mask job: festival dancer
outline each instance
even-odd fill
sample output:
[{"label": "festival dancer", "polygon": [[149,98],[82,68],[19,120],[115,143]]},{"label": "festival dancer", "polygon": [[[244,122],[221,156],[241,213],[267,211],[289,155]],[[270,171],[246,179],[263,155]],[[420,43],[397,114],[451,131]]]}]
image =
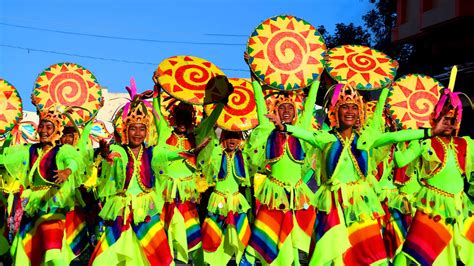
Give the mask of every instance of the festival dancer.
[{"label": "festival dancer", "polygon": [[[242,263],[254,263],[256,257],[264,264],[280,265],[293,263],[299,266],[299,249],[307,253],[315,217],[315,208],[313,204],[313,193],[302,179],[302,169],[305,157],[304,147],[297,138],[281,130],[277,130],[266,116],[267,108],[260,84],[254,80],[253,85],[259,124],[251,133],[246,151],[251,161],[251,167],[262,173],[266,173],[267,177],[255,192],[256,199],[261,204],[257,212],[255,223],[252,229],[252,234]],[[281,94],[270,112],[289,125],[297,123],[297,116],[294,102],[287,95]],[[305,128],[311,127],[311,119],[320,80],[313,82],[305,103],[303,115],[298,119],[298,124]]]},{"label": "festival dancer", "polygon": [[235,254],[237,263],[241,258],[250,238],[250,227],[247,216],[250,206],[245,197],[240,191],[239,187],[246,186],[250,186],[250,180],[245,157],[241,149],[241,143],[243,140],[242,132],[235,132],[223,130],[219,141],[216,136],[215,132],[211,132],[212,138],[209,144],[199,153],[198,160],[203,173],[208,180],[208,184],[213,187],[213,191],[210,197],[207,209],[208,213],[202,227],[204,257],[207,264],[214,265],[226,265]]},{"label": "festival dancer", "polygon": [[178,152],[146,146],[144,142],[152,124],[152,115],[147,108],[147,104],[143,99],[145,94],[136,94],[135,82],[131,80],[132,86],[127,88],[131,94],[131,102],[124,106],[122,113],[117,119],[122,119],[123,123],[120,129],[121,143],[102,147],[102,155],[105,159],[102,164],[101,182],[98,189],[99,195],[105,202],[99,215],[105,222],[105,228],[104,233],[96,247],[89,263],[91,265],[117,265],[122,263],[133,265],[170,265],[173,261],[163,223],[160,218],[163,204],[160,191],[155,177],[157,172],[155,166],[158,160],[165,158],[169,160],[176,160],[181,158]]},{"label": "festival dancer", "polygon": [[[172,254],[176,253],[176,259],[185,263],[189,261],[188,253],[191,253],[193,264],[204,265],[204,260],[201,232],[197,204],[200,196],[196,182],[200,175],[196,168],[196,156],[191,156],[185,159],[172,161],[163,158],[158,165],[159,181],[163,187],[163,195],[165,202],[162,215]],[[194,109],[192,105],[181,102],[172,106],[168,118],[169,124],[160,110],[159,96],[153,99],[154,108],[158,113],[159,117],[157,124],[159,140],[156,148],[174,150],[178,149],[193,150],[196,155],[201,147],[205,145],[209,139],[205,139],[213,129],[214,125],[223,109],[225,103],[218,103],[210,116],[201,121],[198,127],[194,129],[196,117]],[[153,79],[157,82],[155,75]]]},{"label": "festival dancer", "polygon": [[417,209],[411,225],[402,251],[410,258],[421,265],[456,265],[458,258],[466,265],[474,265],[474,259],[472,255],[474,250],[474,230],[473,203],[465,192],[465,177],[472,185],[472,165],[474,161],[474,146],[471,138],[467,137],[462,138],[457,136],[462,117],[462,104],[457,93],[454,93],[445,88],[432,114],[431,124],[433,128],[444,128],[441,135],[424,140],[420,142],[416,141],[411,142],[407,151],[402,154],[395,154],[395,160],[400,167],[418,158],[421,158],[420,178],[422,186],[416,197],[415,205]]},{"label": "festival dancer", "polygon": [[65,216],[68,211],[74,208],[76,201],[81,197],[76,195],[76,189],[79,184],[79,173],[83,172],[82,163],[78,160],[79,156],[73,146],[56,144],[62,134],[65,116],[58,110],[52,108],[39,113],[40,121],[38,128],[40,143],[31,145],[18,145],[7,148],[4,152],[2,162],[9,173],[20,181],[25,189],[21,196],[26,203],[24,209],[25,215],[12,245],[13,260],[16,265],[38,265],[42,264],[67,265],[75,257],[66,242],[67,236],[67,229],[65,225]]},{"label": "festival dancer", "polygon": [[82,179],[79,186],[77,195],[81,194],[81,198],[84,202],[84,206],[78,205],[66,214],[66,228],[73,228],[76,230],[70,230],[67,242],[71,249],[78,258],[76,259],[84,263],[88,261],[97,241],[96,239],[100,230],[95,230],[100,226],[102,221],[98,215],[99,211],[99,200],[96,191],[96,186],[90,180],[93,175],[96,165],[94,158],[94,151],[89,136],[92,129],[94,119],[92,117],[85,125],[82,131],[75,125],[69,124],[65,126],[60,140],[62,144],[68,144],[74,146],[79,153],[84,166],[85,166],[84,172],[79,174]]},{"label": "festival dancer", "polygon": [[[7,261],[11,258],[8,253],[11,244],[20,224],[23,213],[23,209],[21,205],[21,194],[23,187],[19,180],[10,175],[8,171],[0,163],[0,259],[3,255],[3,260]],[[11,136],[9,133],[0,148],[0,157],[3,153],[4,147],[10,146]]]},{"label": "festival dancer", "polygon": [[[382,229],[382,236],[389,261],[396,265],[401,265],[405,264],[406,259],[401,251],[411,219],[413,213],[412,211],[411,202],[406,193],[401,193],[399,189],[408,182],[411,175],[413,175],[413,169],[407,167],[397,168],[394,161],[394,154],[398,146],[403,147],[406,142],[379,147],[373,149],[370,158],[373,162],[369,164],[370,169],[368,173],[374,175],[378,182],[374,189],[377,193],[385,214],[378,219]],[[384,127],[386,131],[394,132],[400,130],[395,122],[392,118],[389,108],[385,105],[384,112]],[[411,171],[409,176],[407,170]],[[414,184],[418,183],[415,180]]]},{"label": "festival dancer", "polygon": [[[322,131],[311,132],[291,125],[283,124],[279,121],[277,116],[271,118],[279,129],[287,131],[296,137],[304,139],[321,150],[321,185],[315,195],[315,200],[318,211],[311,249],[310,265],[322,265],[330,263],[338,264],[357,265],[387,264],[387,256],[377,218],[384,216],[384,211],[371,185],[376,183],[368,173],[369,160],[367,151],[373,148],[407,140],[422,138],[430,132],[422,130],[413,130],[385,133],[380,132],[382,109],[388,93],[388,89],[383,89],[373,118],[362,130],[360,134],[353,128],[357,120],[361,119],[361,125],[365,125],[362,114],[363,104],[362,98],[354,89],[347,85],[338,84],[335,88],[333,99],[329,112],[333,138],[321,138]],[[339,245],[330,245],[335,242]]]}]

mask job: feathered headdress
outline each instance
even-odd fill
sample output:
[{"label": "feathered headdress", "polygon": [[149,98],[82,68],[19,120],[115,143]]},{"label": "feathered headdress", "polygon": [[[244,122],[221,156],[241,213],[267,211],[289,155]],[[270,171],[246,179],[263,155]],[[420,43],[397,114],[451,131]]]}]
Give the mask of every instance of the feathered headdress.
[{"label": "feathered headdress", "polygon": [[[438,120],[439,122],[440,117],[444,116],[455,119],[455,133],[457,137],[462,119],[462,113],[463,109],[462,107],[462,103],[459,96],[462,95],[466,95],[461,92],[453,92],[454,87],[457,74],[457,66],[453,66],[451,71],[449,83],[448,88],[443,89],[442,94],[433,111],[430,121],[432,128],[435,124]],[[469,100],[469,96],[465,98]]]},{"label": "feathered headdress", "polygon": [[[118,132],[121,137],[121,141],[124,145],[128,144],[128,127],[132,124],[144,124],[149,130],[152,120],[151,113],[150,115],[148,108],[154,112],[155,112],[152,105],[149,101],[145,100],[151,98],[158,96],[156,91],[149,90],[142,93],[137,93],[136,84],[133,76],[130,81],[130,86],[125,86],[130,96],[129,102],[124,105],[122,111],[120,115],[116,115],[114,123]],[[117,127],[118,122],[117,119],[122,119],[122,125]],[[157,114],[155,117],[158,118]]]},{"label": "feathered headdress", "polygon": [[54,105],[49,108],[50,109],[39,111],[38,109],[39,117],[39,122],[41,125],[41,122],[46,121],[50,122],[54,125],[54,129],[53,134],[50,135],[48,141],[55,145],[62,135],[64,129],[66,116],[64,115],[67,110],[62,106],[58,105]]}]

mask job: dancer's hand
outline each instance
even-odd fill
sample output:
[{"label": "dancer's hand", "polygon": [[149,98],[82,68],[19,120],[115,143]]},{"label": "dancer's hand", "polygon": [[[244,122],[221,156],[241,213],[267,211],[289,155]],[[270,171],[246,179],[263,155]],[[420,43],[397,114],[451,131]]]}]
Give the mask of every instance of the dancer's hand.
[{"label": "dancer's hand", "polygon": [[55,183],[57,184],[61,184],[65,182],[71,174],[72,172],[72,170],[68,168],[61,170],[54,170],[54,171],[56,174],[52,177],[55,178]]},{"label": "dancer's hand", "polygon": [[99,148],[100,154],[103,158],[107,158],[110,152],[110,145],[106,140],[102,139],[99,142]]},{"label": "dancer's hand", "polygon": [[438,136],[442,135],[445,136],[449,136],[454,135],[454,132],[455,128],[454,123],[451,118],[447,118],[443,116],[440,119],[434,126],[431,130],[431,135],[434,136]]},{"label": "dancer's hand", "polygon": [[276,114],[266,114],[265,116],[272,122],[274,123],[276,128],[281,131],[284,131],[285,129],[285,127],[281,121],[280,116]]},{"label": "dancer's hand", "polygon": [[210,137],[206,137],[193,151],[195,155],[199,154],[200,151],[205,148],[210,141],[211,139]]}]

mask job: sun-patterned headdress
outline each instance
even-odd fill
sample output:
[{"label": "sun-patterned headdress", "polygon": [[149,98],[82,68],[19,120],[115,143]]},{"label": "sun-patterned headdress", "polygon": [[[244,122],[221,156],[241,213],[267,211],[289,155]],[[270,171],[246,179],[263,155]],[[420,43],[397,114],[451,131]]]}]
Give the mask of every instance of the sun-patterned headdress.
[{"label": "sun-patterned headdress", "polygon": [[66,116],[64,115],[65,111],[65,109],[61,106],[53,106],[47,110],[39,111],[39,119],[40,123],[43,121],[47,121],[51,122],[54,126],[54,130],[53,134],[51,134],[47,142],[51,142],[54,146],[56,143],[56,141],[58,141],[62,135],[64,129]]},{"label": "sun-patterned headdress", "polygon": [[279,93],[269,95],[268,97],[272,97],[272,104],[270,104],[269,109],[269,113],[278,114],[278,109],[280,105],[285,104],[290,104],[293,106],[294,110],[294,117],[292,123],[294,125],[298,117],[298,111],[297,107],[295,103],[295,97],[298,97],[297,93],[292,91],[290,92],[277,92]]},{"label": "sun-patterned headdress", "polygon": [[333,96],[331,100],[331,104],[328,112],[328,116],[330,121],[330,126],[334,128],[339,128],[338,111],[341,105],[350,103],[355,104],[358,106],[359,113],[360,125],[364,125],[365,121],[364,120],[364,104],[363,99],[356,90],[347,84],[335,84]]},{"label": "sun-patterned headdress", "polygon": [[[123,123],[121,127],[116,128],[120,135],[122,144],[127,146],[128,142],[128,129],[130,125],[135,124],[144,124],[147,128],[147,132],[151,124],[152,120],[151,115],[147,108],[148,107],[154,111],[151,103],[144,99],[155,97],[157,95],[156,91],[152,91],[150,90],[140,94],[137,93],[136,84],[134,78],[131,78],[130,87],[128,85],[126,88],[130,96],[130,102],[126,103],[122,110],[121,115],[117,115],[114,120],[122,119]],[[115,126],[118,123],[115,121]]]}]

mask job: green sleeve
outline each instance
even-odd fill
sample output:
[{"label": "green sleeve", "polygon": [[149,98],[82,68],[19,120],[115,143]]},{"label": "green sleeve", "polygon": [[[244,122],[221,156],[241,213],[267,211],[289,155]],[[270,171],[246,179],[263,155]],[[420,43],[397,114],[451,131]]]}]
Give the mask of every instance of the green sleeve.
[{"label": "green sleeve", "polygon": [[78,166],[79,168],[78,164],[75,159],[70,158],[66,158],[68,159],[65,159],[65,167],[64,169],[68,168],[73,172],[71,173],[76,173],[78,170]]},{"label": "green sleeve", "polygon": [[258,120],[259,120],[259,124],[264,124],[268,123],[269,124],[271,123],[267,117],[264,116],[268,113],[268,112],[266,104],[261,86],[258,81],[254,81],[252,82],[254,93],[257,110]]},{"label": "green sleeve", "polygon": [[128,157],[125,149],[119,145],[111,145],[110,150],[111,152],[109,156],[113,154],[113,158],[103,159],[102,164],[102,169],[101,173],[100,182],[98,188],[99,197],[102,199],[115,195],[120,192],[123,187],[126,177],[126,167],[128,163]]},{"label": "green sleeve", "polygon": [[79,148],[79,152],[85,169],[87,173],[84,177],[84,182],[90,174],[91,173],[94,162],[94,155],[93,146],[91,142],[89,137],[93,126],[93,122],[92,120],[88,122],[84,128],[79,140],[77,147]]},{"label": "green sleeve", "polygon": [[209,135],[211,139],[209,143],[199,152],[197,159],[198,165],[201,171],[204,175],[209,185],[215,185],[214,176],[218,173],[221,161],[222,149],[216,134],[215,131],[211,131]]},{"label": "green sleeve", "polygon": [[[157,97],[153,98],[153,107],[155,110],[155,112],[153,112],[155,124],[156,129],[158,136],[157,146],[164,144],[170,135],[172,131],[165,118],[161,112],[161,102],[159,94]],[[159,92],[162,93],[164,92]]]},{"label": "green sleeve", "polygon": [[238,181],[240,186],[250,187],[251,186],[250,175],[250,171],[248,169],[249,162],[248,161],[245,157],[245,155],[243,152],[242,154],[244,162],[245,179],[240,179],[239,177]]},{"label": "green sleeve", "polygon": [[320,149],[323,149],[326,144],[332,142],[336,141],[336,137],[332,134],[327,131],[322,130],[312,131],[314,130],[309,130],[295,126],[291,125],[286,125],[287,129],[287,131],[293,135],[294,136],[307,142],[311,145]]},{"label": "green sleeve", "polygon": [[173,161],[181,159],[186,159],[180,155],[181,153],[186,152],[188,151],[184,150],[174,150],[174,148],[166,144],[162,146],[157,146],[153,148],[153,160],[158,159],[156,160],[167,161]]},{"label": "green sleeve", "polygon": [[319,88],[320,82],[321,81],[317,80],[316,81],[312,83],[307,97],[305,101],[303,113],[298,124],[302,127],[306,129],[310,129],[312,128],[311,121],[312,123],[313,111],[316,101],[317,93]]},{"label": "green sleeve", "polygon": [[365,122],[361,131],[359,139],[357,148],[363,150],[368,150],[372,148],[377,136],[381,135],[384,131],[384,124],[382,115],[385,104],[385,102],[389,92],[387,88],[384,88],[381,93],[374,112],[372,118]]},{"label": "green sleeve", "polygon": [[212,129],[213,130],[214,130],[214,126],[216,122],[223,110],[225,105],[224,103],[218,103],[215,108],[212,112],[210,116],[209,116],[202,121],[195,130],[196,138],[196,144],[199,145],[203,141],[206,136],[208,136]]},{"label": "green sleeve", "polygon": [[83,167],[82,158],[80,154],[76,148],[70,145],[65,144],[61,146],[59,150],[57,155],[62,165],[58,165],[58,169],[62,170],[68,168],[74,173],[72,174],[79,172],[83,173]]},{"label": "green sleeve", "polygon": [[11,176],[20,181],[21,184],[25,186],[29,185],[28,173],[30,169],[29,164],[29,154],[30,156],[29,150],[32,145],[16,145],[5,148],[3,152],[3,164],[6,169]]},{"label": "green sleeve", "polygon": [[418,140],[414,140],[409,143],[409,146],[405,149],[401,150],[401,149],[396,150],[394,154],[394,158],[396,165],[400,168],[405,166],[413,161],[419,157],[422,153],[422,149],[420,144]]},{"label": "green sleeve", "polygon": [[93,122],[92,120],[88,122],[84,128],[79,140],[79,142],[78,144],[81,150],[85,150],[92,146],[90,142],[90,138],[89,137],[93,126]]},{"label": "green sleeve", "polygon": [[180,153],[188,152],[184,150],[178,151],[180,150],[173,151],[167,150],[166,153],[166,157],[168,161],[173,161],[183,159],[185,158],[180,155]]},{"label": "green sleeve", "polygon": [[472,198],[474,195],[474,168],[473,170],[474,162],[474,141],[469,137],[462,137],[467,141],[466,158],[466,177],[469,184],[469,187],[467,192]]},{"label": "green sleeve", "polygon": [[[421,130],[403,130],[395,132],[388,132],[381,134],[377,135],[379,136],[374,138],[377,140],[375,140],[370,148],[374,148],[400,142],[415,140],[422,139],[424,136],[424,130],[419,129]],[[365,145],[359,145],[359,142],[358,145],[358,149],[364,149],[363,146]]]}]

